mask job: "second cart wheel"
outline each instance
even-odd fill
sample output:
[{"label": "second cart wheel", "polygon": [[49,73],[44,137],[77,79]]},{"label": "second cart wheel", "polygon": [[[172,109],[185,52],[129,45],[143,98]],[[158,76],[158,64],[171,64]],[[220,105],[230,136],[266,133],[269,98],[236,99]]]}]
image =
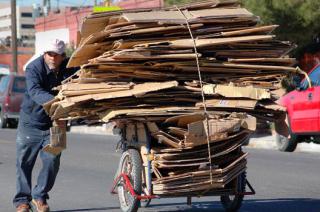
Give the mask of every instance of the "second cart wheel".
[{"label": "second cart wheel", "polygon": [[[237,194],[235,195],[224,195],[220,197],[221,202],[226,212],[235,212],[239,210],[242,204],[242,203],[244,196],[243,194]],[[238,188],[239,188],[238,192],[242,192],[241,193],[245,191],[246,181],[246,172],[244,172],[238,176]]]},{"label": "second cart wheel", "polygon": [[[119,170],[118,168],[119,173],[123,173],[127,175],[128,175],[129,178],[132,186],[136,194],[140,195],[141,194],[142,186],[142,180],[141,176],[142,170],[142,163],[141,159],[140,154],[137,150],[133,149],[129,149],[123,153],[119,164]],[[132,196],[129,190],[126,190],[124,185],[125,181],[122,181],[118,187],[118,194],[121,210],[124,212],[133,212],[137,211],[140,204],[140,201]]]}]

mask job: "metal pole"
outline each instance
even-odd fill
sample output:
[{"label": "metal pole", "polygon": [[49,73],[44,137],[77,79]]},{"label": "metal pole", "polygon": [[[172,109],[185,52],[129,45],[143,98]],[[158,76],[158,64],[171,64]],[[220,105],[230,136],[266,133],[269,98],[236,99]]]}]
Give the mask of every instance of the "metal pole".
[{"label": "metal pole", "polygon": [[50,0],[46,1],[48,2],[48,15],[50,13],[51,9],[51,1]]},{"label": "metal pole", "polygon": [[94,0],[94,6],[97,6],[97,0]]},{"label": "metal pole", "polygon": [[[149,158],[149,157],[151,150],[151,133],[147,130],[147,138],[146,145],[148,157],[147,162],[148,160],[147,165],[146,181],[148,192],[149,192],[148,195],[152,195],[152,179],[151,168],[152,170],[151,162]],[[148,129],[146,126],[146,128],[144,129]]]},{"label": "metal pole", "polygon": [[12,60],[12,68],[14,73],[17,73],[18,72],[17,55],[17,31],[16,14],[16,0],[11,0],[11,42]]}]

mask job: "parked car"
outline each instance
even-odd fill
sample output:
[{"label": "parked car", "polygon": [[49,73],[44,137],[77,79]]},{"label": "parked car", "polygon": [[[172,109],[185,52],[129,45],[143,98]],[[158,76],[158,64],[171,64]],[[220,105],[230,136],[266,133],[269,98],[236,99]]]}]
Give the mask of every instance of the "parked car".
[{"label": "parked car", "polygon": [[20,107],[22,102],[26,86],[25,78],[24,76],[10,75],[5,75],[1,77],[0,82],[0,128],[11,127],[15,127],[18,123]]},{"label": "parked car", "polygon": [[298,143],[303,142],[309,142],[320,143],[320,65],[318,65],[308,73],[311,83],[311,87],[309,87],[308,79],[303,79],[297,89],[288,93],[279,99],[279,104],[287,108],[287,115],[285,123],[282,122],[281,126],[276,126],[276,129],[282,129],[284,133],[279,134],[279,130],[276,136],[276,142],[279,150],[282,151],[291,152],[295,150]]}]

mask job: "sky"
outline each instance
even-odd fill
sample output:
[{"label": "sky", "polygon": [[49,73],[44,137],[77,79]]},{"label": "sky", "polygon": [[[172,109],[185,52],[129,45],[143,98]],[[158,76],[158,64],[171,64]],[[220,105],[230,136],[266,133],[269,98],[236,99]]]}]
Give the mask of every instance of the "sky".
[{"label": "sky", "polygon": [[[92,5],[94,4],[94,0],[51,0],[51,5],[52,7],[56,7],[57,6],[57,2],[59,2],[59,5],[62,6],[79,6]],[[38,4],[42,5],[43,0],[16,0],[17,4],[23,6],[30,6],[34,3],[38,3]],[[0,3],[10,3],[10,0],[0,0]],[[103,0],[97,0],[97,3],[103,2]]]}]

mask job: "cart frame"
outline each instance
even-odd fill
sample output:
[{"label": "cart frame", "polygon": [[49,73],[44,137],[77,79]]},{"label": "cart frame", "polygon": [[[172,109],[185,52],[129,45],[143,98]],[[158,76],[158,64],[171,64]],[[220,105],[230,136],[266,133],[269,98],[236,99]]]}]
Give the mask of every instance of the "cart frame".
[{"label": "cart frame", "polygon": [[[116,191],[119,186],[124,188],[123,192],[129,194],[133,199],[132,203],[138,205],[127,210],[122,210],[130,212],[137,211],[140,205],[141,200],[145,201],[143,207],[147,207],[152,199],[159,198],[187,197],[187,204],[190,205],[192,204],[192,196],[186,195],[153,195],[152,188],[152,170],[151,161],[149,157],[147,157],[147,167],[143,166],[143,162],[141,161],[142,165],[141,174],[142,179],[140,180],[145,182],[145,187],[141,181],[142,188],[137,192],[134,188],[131,178],[128,173],[119,172],[120,167],[119,165],[110,193],[121,195]],[[250,195],[254,195],[256,193],[254,189],[247,179],[244,172],[238,176],[234,183],[236,185],[231,189],[226,189],[226,191],[215,191],[211,189],[204,193],[200,196],[213,196],[228,197],[233,194],[235,197],[240,197],[240,202],[236,202],[239,204],[238,208],[240,207],[244,196]],[[141,153],[139,147],[139,142],[137,139],[134,143],[137,145],[132,145],[133,142],[127,142],[124,138],[124,134],[122,134],[122,138],[118,146],[124,152],[121,154],[125,154],[128,150],[135,151],[139,153],[140,158],[142,158]],[[151,133],[146,129],[146,133],[147,137],[146,144],[147,155],[149,156],[151,151]],[[241,184],[239,176],[244,175],[244,185]],[[220,200],[227,211],[237,211],[235,210],[229,210],[224,204],[222,199]],[[246,191],[246,187],[248,187],[250,191]],[[241,150],[241,147],[238,148]]]}]

